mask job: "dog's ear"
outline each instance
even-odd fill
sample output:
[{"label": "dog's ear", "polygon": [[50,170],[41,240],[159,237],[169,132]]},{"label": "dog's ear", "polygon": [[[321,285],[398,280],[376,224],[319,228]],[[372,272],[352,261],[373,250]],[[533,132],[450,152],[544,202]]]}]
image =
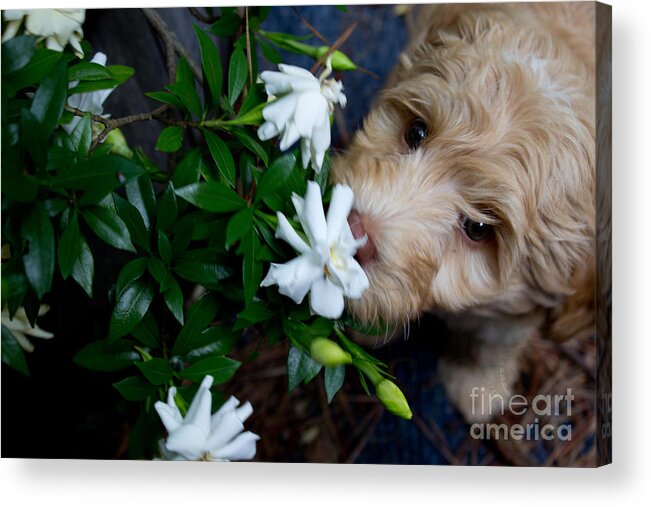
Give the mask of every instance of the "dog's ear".
[{"label": "dog's ear", "polygon": [[591,257],[580,270],[576,271],[571,281],[573,293],[566,297],[563,303],[549,312],[547,316],[547,320],[543,329],[543,336],[554,341],[560,342],[573,338],[585,338],[595,333],[595,295],[596,282],[594,257]]}]

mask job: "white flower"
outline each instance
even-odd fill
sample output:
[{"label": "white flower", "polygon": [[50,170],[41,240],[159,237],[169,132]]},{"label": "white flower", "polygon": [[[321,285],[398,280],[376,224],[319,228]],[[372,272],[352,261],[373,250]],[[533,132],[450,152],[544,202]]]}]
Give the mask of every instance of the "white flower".
[{"label": "white flower", "polygon": [[[28,336],[44,339],[50,339],[55,336],[51,333],[43,330],[36,325],[32,327],[26,315],[24,308],[20,307],[16,312],[12,320],[9,317],[9,312],[7,308],[2,311],[1,318],[2,325],[9,329],[23,349],[28,352],[33,352],[34,346],[27,337]],[[49,306],[45,305],[41,305],[38,312],[38,316],[42,316],[49,310]]]},{"label": "white flower", "polygon": [[7,25],[2,37],[2,43],[12,38],[17,34],[24,17],[25,19],[25,34],[39,36],[46,41],[46,48],[61,52],[67,44],[71,45],[75,53],[79,58],[83,58],[83,51],[80,44],[83,38],[82,25],[85,19],[85,9],[49,9],[15,10],[8,9],[3,12]]},{"label": "white flower", "polygon": [[277,97],[264,108],[262,113],[266,122],[259,127],[258,135],[261,140],[267,140],[277,136],[281,136],[279,147],[283,152],[301,138],[302,165],[305,169],[309,160],[317,173],[321,170],[325,154],[330,144],[330,115],[333,111],[335,102],[345,107],[346,103],[342,82],[326,78],[331,71],[326,69],[319,80],[307,70],[295,66],[279,64],[280,72],[268,71],[262,72],[261,77],[268,95]]},{"label": "white flower", "polygon": [[161,443],[161,452],[166,460],[199,460],[218,461],[251,460],[256,454],[256,442],[261,437],[249,431],[243,433],[243,423],[251,414],[253,410],[249,402],[242,405],[235,397],[230,397],[215,414],[211,415],[212,396],[210,390],[214,378],[208,374],[203,380],[184,419],[175,402],[176,388],[171,387],[168,392],[168,403],[156,402],[155,407],[168,433],[166,441]]},{"label": "white flower", "polygon": [[[85,112],[89,112],[94,115],[102,115],[104,102],[112,92],[114,88],[98,90],[90,92],[75,94],[68,96],[68,105]],[[106,66],[107,58],[105,54],[99,52],[94,55],[90,63]],[[72,132],[81,119],[79,116],[74,116],[69,123],[62,125],[68,134]],[[69,88],[74,88],[79,83],[75,81],[69,84]]]},{"label": "white flower", "polygon": [[356,241],[346,220],[352,208],[354,197],[352,190],[347,185],[336,185],[333,190],[330,206],[326,218],[324,214],[319,185],[314,182],[309,182],[305,199],[294,194],[292,198],[300,222],[307,237],[309,244],[304,241],[293,228],[283,214],[278,212],[278,226],[275,235],[291,245],[301,255],[285,264],[272,264],[266,277],[262,282],[262,286],[278,285],[280,293],[289,297],[299,305],[309,291],[310,295],[310,306],[315,313],[328,318],[335,319],[340,317],[344,308],[344,296],[358,300],[369,285],[367,275],[353,256],[358,248],[366,242],[366,236]]}]

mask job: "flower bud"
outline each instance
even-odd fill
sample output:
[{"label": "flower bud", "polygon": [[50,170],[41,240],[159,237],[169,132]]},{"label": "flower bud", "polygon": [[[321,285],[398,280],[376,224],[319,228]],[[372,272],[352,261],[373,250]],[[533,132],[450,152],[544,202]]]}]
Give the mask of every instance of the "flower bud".
[{"label": "flower bud", "polygon": [[387,379],[383,379],[376,384],[376,396],[388,411],[398,416],[408,420],[412,419],[412,413],[410,408],[404,395],[397,385]]},{"label": "flower bud", "polygon": [[331,340],[324,338],[317,338],[312,341],[310,347],[310,353],[313,359],[322,364],[328,367],[336,367],[340,365],[352,363],[352,358],[350,354],[342,349],[338,344]]},{"label": "flower bud", "polygon": [[133,156],[133,152],[129,147],[127,142],[123,134],[120,130],[116,128],[110,131],[106,137],[105,141],[111,148],[111,152],[122,156],[130,160]]},{"label": "flower bud", "polygon": [[[350,59],[349,57],[339,50],[335,50],[329,56],[332,68],[335,71],[348,71],[355,70],[357,67]],[[327,46],[323,46],[316,48],[314,56],[316,60],[320,59],[330,48]]]}]

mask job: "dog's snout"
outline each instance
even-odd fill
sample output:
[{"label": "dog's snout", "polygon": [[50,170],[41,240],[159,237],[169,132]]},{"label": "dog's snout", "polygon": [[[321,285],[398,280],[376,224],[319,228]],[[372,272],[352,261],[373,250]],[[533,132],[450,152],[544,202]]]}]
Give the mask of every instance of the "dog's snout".
[{"label": "dog's snout", "polygon": [[366,243],[357,250],[356,257],[359,263],[364,266],[376,258],[376,249],[375,244],[365,225],[364,217],[356,211],[352,211],[348,218],[348,220],[353,236],[357,239],[364,237],[366,235],[367,239]]}]

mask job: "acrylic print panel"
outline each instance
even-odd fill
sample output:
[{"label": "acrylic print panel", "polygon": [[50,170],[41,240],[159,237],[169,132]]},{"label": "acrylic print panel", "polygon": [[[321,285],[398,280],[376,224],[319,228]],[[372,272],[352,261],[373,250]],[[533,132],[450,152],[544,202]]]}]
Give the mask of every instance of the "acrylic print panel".
[{"label": "acrylic print panel", "polygon": [[611,461],[610,7],[599,3],[315,6],[2,11],[2,303],[3,457],[596,467]]}]

